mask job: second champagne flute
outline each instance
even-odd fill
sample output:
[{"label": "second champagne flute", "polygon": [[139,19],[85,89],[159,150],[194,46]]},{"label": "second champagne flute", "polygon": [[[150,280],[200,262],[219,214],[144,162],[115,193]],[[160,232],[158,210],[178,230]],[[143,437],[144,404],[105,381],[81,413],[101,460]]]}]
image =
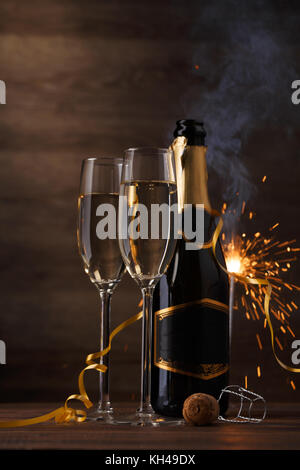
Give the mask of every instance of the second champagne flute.
[{"label": "second champagne flute", "polygon": [[[119,213],[118,236],[121,253],[127,269],[141,289],[143,298],[142,354],[141,361],[141,402],[133,423],[142,426],[148,425],[157,426],[172,420],[155,414],[152,408],[150,399],[151,391],[150,375],[151,369],[152,321],[152,299],[155,286],[166,270],[173,256],[176,245],[177,232],[176,228],[177,206],[177,193],[173,153],[170,149],[156,148],[135,148],[126,150],[123,164],[119,203]],[[176,422],[173,418],[172,424]]]}]

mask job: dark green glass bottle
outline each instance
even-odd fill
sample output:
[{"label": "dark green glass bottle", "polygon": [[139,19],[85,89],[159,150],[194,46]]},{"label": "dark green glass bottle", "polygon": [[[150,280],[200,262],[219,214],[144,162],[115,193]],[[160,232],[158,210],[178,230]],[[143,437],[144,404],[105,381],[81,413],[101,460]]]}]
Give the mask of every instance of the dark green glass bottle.
[{"label": "dark green glass bottle", "polygon": [[[183,136],[187,138],[187,145],[181,159],[183,177],[177,179],[179,201],[182,206],[182,217],[184,213],[184,204],[192,204],[193,216],[196,217],[197,204],[204,204],[204,243],[201,249],[187,251],[185,236],[179,239],[174,257],[167,271],[155,288],[153,306],[153,335],[151,385],[151,400],[154,411],[169,416],[182,416],[183,401],[190,395],[199,392],[210,394],[218,399],[222,389],[228,384],[229,358],[229,314],[228,310],[229,292],[229,283],[227,274],[220,268],[213,255],[211,245],[212,236],[216,227],[216,221],[209,200],[207,188],[207,179],[205,138],[206,134],[202,123],[194,120],[177,120],[177,127],[174,133],[175,137]],[[217,259],[225,266],[221,244],[218,239],[216,250]],[[223,394],[220,406],[221,413],[225,413],[227,406],[227,394]]]}]

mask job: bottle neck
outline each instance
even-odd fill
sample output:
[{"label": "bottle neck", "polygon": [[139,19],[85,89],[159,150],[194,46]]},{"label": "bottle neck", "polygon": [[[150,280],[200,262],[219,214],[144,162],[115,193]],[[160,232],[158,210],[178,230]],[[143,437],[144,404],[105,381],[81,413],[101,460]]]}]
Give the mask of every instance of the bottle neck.
[{"label": "bottle neck", "polygon": [[211,205],[209,200],[207,184],[207,176],[206,153],[207,147],[203,146],[191,145],[192,146],[187,146],[182,157],[183,178],[182,179],[180,191],[181,191],[183,204],[203,204],[206,211],[211,213]]}]

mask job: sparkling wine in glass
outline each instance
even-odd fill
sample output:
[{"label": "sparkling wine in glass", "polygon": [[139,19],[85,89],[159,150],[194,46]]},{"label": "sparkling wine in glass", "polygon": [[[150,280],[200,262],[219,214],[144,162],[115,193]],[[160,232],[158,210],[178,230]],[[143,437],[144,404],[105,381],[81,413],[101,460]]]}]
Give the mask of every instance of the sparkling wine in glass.
[{"label": "sparkling wine in glass", "polygon": [[170,149],[152,148],[134,148],[126,150],[123,164],[119,202],[119,214],[118,233],[120,249],[126,267],[131,276],[141,288],[143,300],[142,352],[141,363],[141,401],[140,406],[132,423],[143,426],[147,425],[158,426],[165,423],[179,423],[174,419],[169,419],[155,414],[152,408],[150,399],[151,385],[150,381],[152,345],[152,299],[155,286],[167,269],[175,250],[177,239],[176,219],[178,214],[176,185],[173,153]]},{"label": "sparkling wine in glass", "polygon": [[[78,202],[78,223],[77,234],[79,250],[84,264],[84,269],[99,293],[101,302],[100,327],[100,351],[108,346],[110,330],[110,315],[111,297],[122,276],[125,269],[118,244],[117,233],[117,218],[119,194],[122,165],[122,159],[116,158],[106,158],[88,158],[83,161],[81,170],[80,191]],[[91,419],[106,423],[113,423],[114,419],[109,394],[109,353],[100,359],[100,363],[108,367],[106,373],[100,373],[100,396],[99,403],[88,412],[87,419]]]}]

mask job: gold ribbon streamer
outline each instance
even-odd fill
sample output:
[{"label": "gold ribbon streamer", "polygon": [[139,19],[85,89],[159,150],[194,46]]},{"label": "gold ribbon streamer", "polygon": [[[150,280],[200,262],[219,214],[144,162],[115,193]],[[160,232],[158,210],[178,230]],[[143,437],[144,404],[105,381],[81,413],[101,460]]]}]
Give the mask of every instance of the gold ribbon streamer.
[{"label": "gold ribbon streamer", "polygon": [[265,313],[270,332],[272,350],[275,358],[278,364],[284,369],[290,372],[300,373],[300,368],[294,368],[287,365],[282,362],[278,357],[275,350],[274,336],[274,332],[271,320],[269,311],[269,307],[272,291],[272,287],[270,283],[267,279],[256,278],[252,278],[235,273],[231,273],[225,268],[222,265],[218,260],[216,254],[216,245],[223,226],[223,222],[221,214],[213,209],[212,214],[220,218],[212,238],[212,248],[213,254],[218,264],[224,272],[229,275],[233,276],[237,279],[243,283],[257,285],[266,285],[266,291],[264,301],[264,313]]},{"label": "gold ribbon streamer", "polygon": [[139,312],[116,327],[109,336],[109,343],[106,348],[96,353],[90,354],[87,356],[86,361],[87,366],[80,373],[78,378],[79,394],[70,395],[66,400],[63,406],[43,415],[37,417],[24,419],[5,421],[0,421],[0,428],[4,428],[21,427],[46,422],[55,419],[56,424],[71,422],[69,421],[81,422],[85,421],[87,415],[86,411],[68,406],[69,400],[79,400],[84,404],[86,408],[90,408],[93,404],[90,400],[87,394],[84,383],[84,375],[87,370],[96,370],[103,373],[107,372],[107,366],[93,362],[106,355],[111,349],[111,342],[116,335],[130,325],[142,318],[143,313]]}]

